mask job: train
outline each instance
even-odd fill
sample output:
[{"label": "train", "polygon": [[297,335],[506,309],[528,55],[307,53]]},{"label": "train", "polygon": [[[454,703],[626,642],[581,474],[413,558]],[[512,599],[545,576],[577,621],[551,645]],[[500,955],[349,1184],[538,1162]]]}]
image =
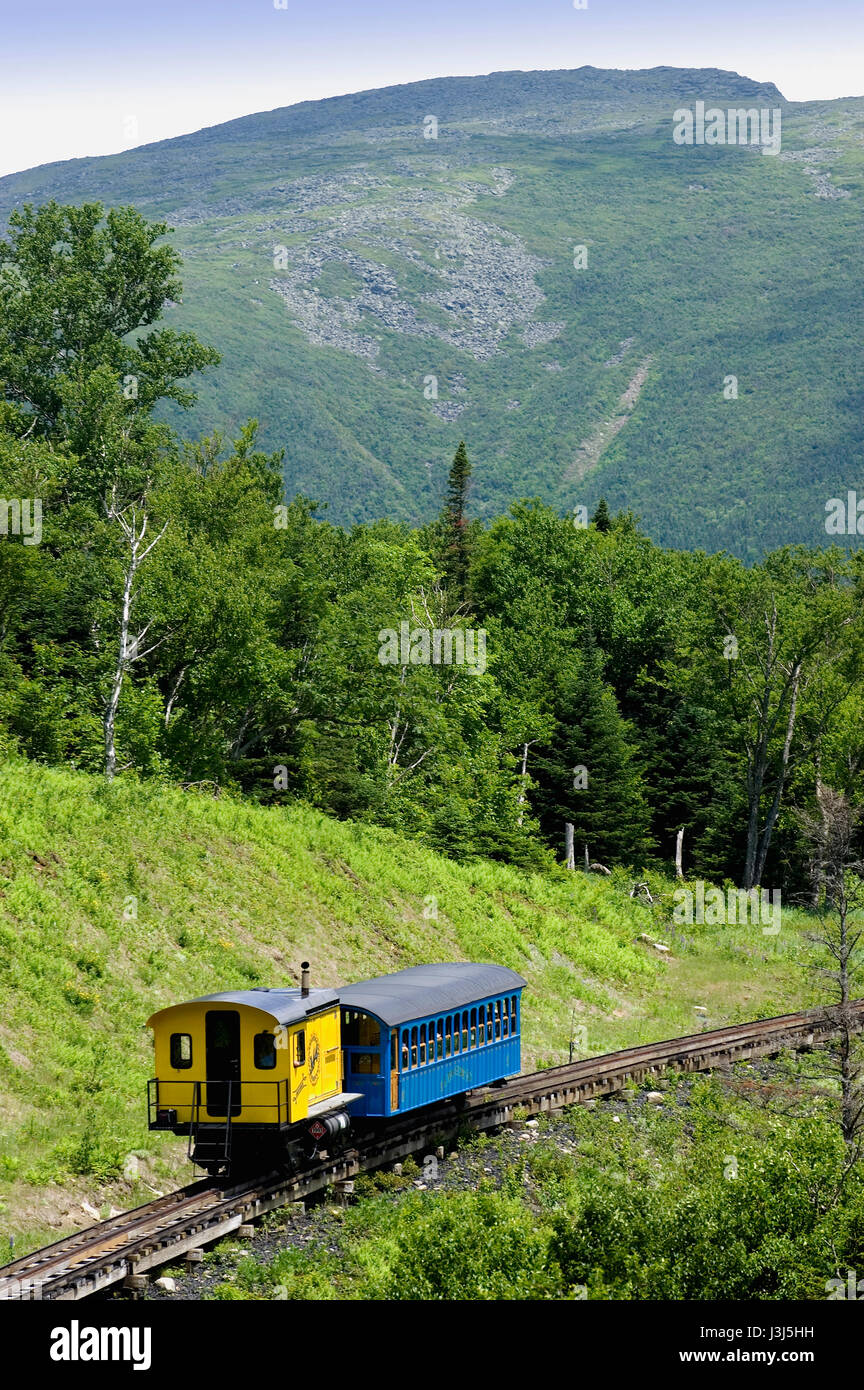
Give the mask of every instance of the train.
[{"label": "train", "polygon": [[187,1137],[190,1161],[213,1177],[279,1165],[294,1167],[321,1154],[343,1151],[357,1131],[394,1124],[395,1118],[503,1081],[521,1070],[521,996],[527,982],[516,972],[500,965],[460,962],[419,965],[336,989],[311,987],[309,962],[302,962],[299,988],[261,987],[210,994],[158,1010],[146,1021],[154,1034],[155,1076],[147,1082],[148,1128]]}]

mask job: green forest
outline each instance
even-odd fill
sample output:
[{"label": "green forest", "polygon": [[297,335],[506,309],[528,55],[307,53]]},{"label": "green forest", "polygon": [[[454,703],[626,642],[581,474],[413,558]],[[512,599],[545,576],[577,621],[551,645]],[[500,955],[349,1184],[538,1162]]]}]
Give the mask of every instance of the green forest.
[{"label": "green forest", "polygon": [[217,348],[160,323],[166,304],[181,299],[180,258],[160,224],[131,208],[48,204],[15,211],[0,250],[0,742],[3,753],[114,777],[154,779],[269,804],[306,803],[329,815],[386,826],[457,859],[485,857],[541,872],[563,859],[565,827],[572,824],[576,861],[646,870],[670,867],[680,831],[687,876],[777,889],[804,903],[814,891],[813,847],[806,820],[827,787],[857,805],[864,748],[864,559],[855,549],[784,547],[749,566],[726,554],[678,551],[652,543],[630,511],[561,514],[536,498],[514,499],[507,513],[483,522],[472,513],[472,489],[488,463],[465,440],[452,458],[437,520],[419,528],[383,519],[343,529],[328,521],[312,497],[283,495],[282,454],[261,449],[252,419],[231,440],[217,433],[189,442],[166,425],[159,406],[191,407],[198,382],[221,361]]}]

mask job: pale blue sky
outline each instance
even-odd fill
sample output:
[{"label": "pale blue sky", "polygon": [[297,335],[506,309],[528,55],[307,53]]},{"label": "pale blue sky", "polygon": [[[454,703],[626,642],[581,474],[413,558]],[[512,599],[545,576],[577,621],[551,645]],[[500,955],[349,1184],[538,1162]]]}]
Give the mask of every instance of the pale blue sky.
[{"label": "pale blue sky", "polygon": [[0,0],[4,71],[0,92],[0,174],[54,160],[116,151],[293,102],[437,76],[515,69],[672,66],[719,67],[777,84],[788,99],[805,100],[864,94],[864,4],[857,0],[722,0],[587,0],[587,9],[577,10],[570,0],[362,0],[289,0],[278,10],[273,0],[26,0]]}]

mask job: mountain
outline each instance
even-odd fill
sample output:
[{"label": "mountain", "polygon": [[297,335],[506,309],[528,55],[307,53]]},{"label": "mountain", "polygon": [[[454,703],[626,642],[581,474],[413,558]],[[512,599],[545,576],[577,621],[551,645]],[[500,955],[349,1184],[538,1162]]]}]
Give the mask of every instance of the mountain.
[{"label": "mountain", "polygon": [[[540,496],[566,512],[605,495],[613,508],[631,507],[654,537],[668,545],[728,549],[749,558],[783,542],[826,543],[826,501],[863,485],[864,397],[859,372],[864,336],[860,225],[864,178],[864,98],[789,104],[774,86],[719,70],[581,70],[438,79],[278,109],[117,155],[50,165],[0,179],[0,220],[26,200],[131,202],[170,223],[185,261],[184,298],[166,317],[221,349],[224,363],[202,381],[199,405],[176,423],[186,433],[237,426],[254,414],[267,445],[284,447],[287,485],[328,503],[331,519],[346,523],[384,514],[417,522],[438,512],[452,451],[464,435],[474,466],[473,511],[489,518],[520,496]],[[783,141],[772,158],[751,145],[676,144],[673,113],[702,101],[710,108],[780,111]]]}]

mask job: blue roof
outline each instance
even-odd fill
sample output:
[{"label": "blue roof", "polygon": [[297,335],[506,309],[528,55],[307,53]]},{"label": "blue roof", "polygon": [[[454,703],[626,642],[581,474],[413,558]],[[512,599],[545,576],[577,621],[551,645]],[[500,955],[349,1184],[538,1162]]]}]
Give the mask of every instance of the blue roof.
[{"label": "blue roof", "polygon": [[498,965],[457,962],[453,963],[421,965],[341,988],[338,992],[342,1006],[374,1015],[389,1026],[467,1006],[477,1001],[522,989],[527,982],[514,971]]}]

